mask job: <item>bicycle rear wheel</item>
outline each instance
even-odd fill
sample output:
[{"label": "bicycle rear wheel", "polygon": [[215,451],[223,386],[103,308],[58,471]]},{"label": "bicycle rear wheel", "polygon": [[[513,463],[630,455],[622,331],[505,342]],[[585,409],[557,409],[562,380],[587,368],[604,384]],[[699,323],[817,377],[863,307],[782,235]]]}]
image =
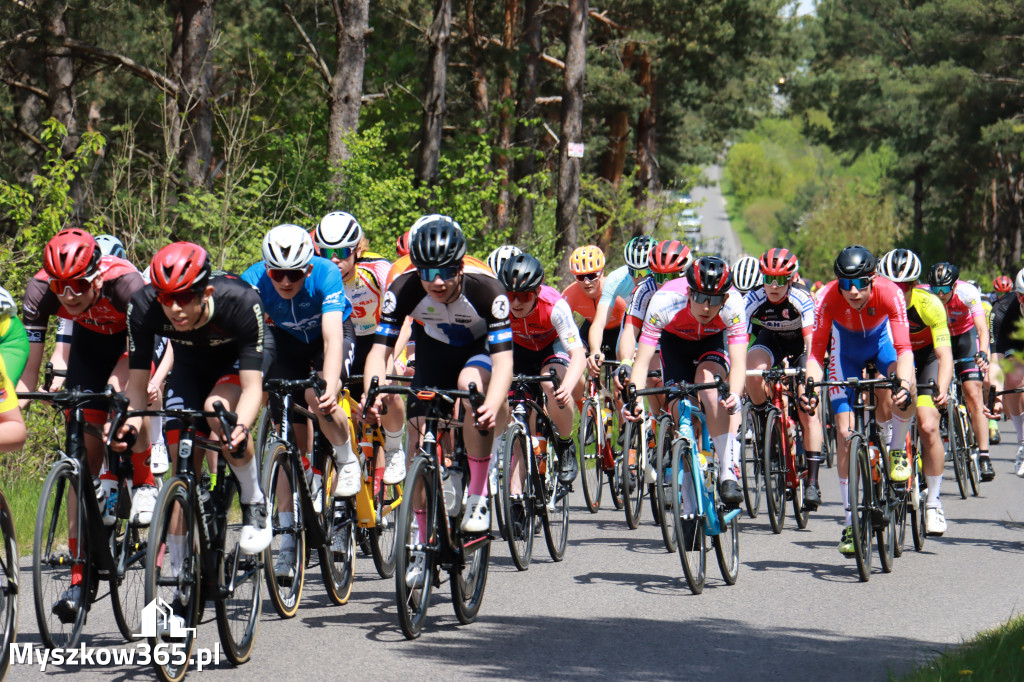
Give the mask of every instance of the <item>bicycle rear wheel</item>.
[{"label": "bicycle rear wheel", "polygon": [[[426,619],[434,580],[434,567],[438,543],[439,503],[432,465],[425,456],[419,455],[413,458],[408,470],[404,490],[406,501],[399,507],[396,546],[396,597],[400,627],[407,639],[414,639],[419,636]],[[417,522],[414,505],[421,505],[421,516],[422,530]]]},{"label": "bicycle rear wheel", "polygon": [[[533,455],[525,429],[518,423],[513,423],[506,431],[501,454],[503,465],[500,501],[503,516],[506,520],[506,536],[513,562],[517,569],[521,571],[527,570],[531,561],[535,530],[535,518],[536,510],[534,499],[540,492],[535,490],[533,477],[529,469],[533,461]],[[523,477],[520,494],[514,496],[512,492],[513,481],[521,476]]]},{"label": "bicycle rear wheel", "polygon": [[755,426],[755,416],[749,402],[745,401],[743,406],[741,426],[739,433],[740,455],[739,459],[745,506],[749,518],[755,518],[759,515],[763,486],[763,461],[759,455],[759,451]]},{"label": "bicycle rear wheel", "polygon": [[583,490],[586,508],[592,513],[599,511],[603,491],[604,477],[601,460],[600,443],[598,432],[600,425],[597,418],[597,408],[594,399],[587,399],[584,404],[581,414],[578,439],[580,452],[580,467],[582,476]]},{"label": "bicycle rear wheel", "polygon": [[926,539],[924,520],[926,512],[925,504],[926,499],[922,492],[921,484],[924,475],[920,465],[919,458],[916,454],[913,461],[911,498],[908,506],[911,516],[911,524],[914,547],[916,551],[922,551]]},{"label": "bicycle rear wheel", "polygon": [[979,496],[979,491],[980,477],[978,455],[979,450],[975,433],[971,419],[969,414],[965,414],[963,419],[964,429],[964,439],[967,451],[966,460],[966,465],[972,496]]},{"label": "bicycle rear wheel", "polygon": [[490,551],[490,540],[484,539],[479,541],[480,546],[469,555],[464,565],[458,570],[453,566],[450,572],[451,592],[455,614],[461,624],[467,625],[475,621],[481,607],[486,585],[488,572]]},{"label": "bicycle rear wheel", "polygon": [[[78,642],[85,624],[94,573],[90,569],[93,557],[85,529],[85,506],[77,497],[78,477],[70,461],[58,461],[52,468],[43,485],[37,513],[33,549],[33,592],[37,622],[43,642],[49,648],[74,648]],[[80,585],[74,604],[64,601],[73,583]],[[72,515],[78,520],[78,529],[73,538],[69,536],[69,522]],[[92,486],[90,481],[84,488],[87,494],[92,494]]]},{"label": "bicycle rear wheel", "polygon": [[781,414],[777,409],[769,408],[765,424],[765,431],[763,451],[763,466],[765,485],[765,494],[769,521],[772,531],[777,534],[782,533],[785,517],[785,474],[783,450],[785,436]]},{"label": "bicycle rear wheel", "polygon": [[2,544],[0,548],[0,648],[0,680],[5,679],[10,663],[10,648],[16,637],[19,599],[19,561],[13,520],[6,498],[0,492],[0,533]]},{"label": "bicycle rear wheel", "polygon": [[804,505],[804,493],[806,482],[806,477],[798,477],[797,482],[797,486],[792,492],[792,507],[794,518],[799,529],[804,529],[808,526],[809,512]]},{"label": "bicycle rear wheel", "polygon": [[619,479],[621,479],[623,503],[628,528],[635,529],[639,526],[643,506],[642,501],[645,488],[643,477],[643,468],[642,464],[645,446],[642,427],[641,423],[626,422],[623,452],[619,464]]},{"label": "bicycle rear wheel", "polygon": [[700,594],[704,587],[706,576],[707,550],[704,517],[697,513],[697,502],[699,491],[696,480],[699,473],[686,470],[692,467],[689,443],[682,438],[674,443],[672,453],[672,512],[677,543],[677,550],[682,566],[687,584],[692,593]]},{"label": "bicycle rear wheel", "polygon": [[672,494],[671,468],[672,464],[672,439],[674,434],[671,417],[664,415],[657,419],[657,444],[654,465],[656,472],[656,480],[654,485],[656,501],[661,511],[659,521],[663,541],[668,552],[673,553],[677,551],[675,535],[675,523],[673,519],[671,504]]},{"label": "bicycle rear wheel", "polygon": [[376,524],[370,533],[370,541],[371,551],[376,570],[381,578],[389,578],[393,576],[395,568],[397,517],[399,506],[402,502],[402,484],[382,484],[381,488],[375,499],[375,505],[377,516]]},{"label": "bicycle rear wheel", "polygon": [[[277,439],[266,446],[261,486],[270,503],[270,520],[273,530],[273,539],[264,554],[264,572],[270,600],[276,612],[283,618],[292,618],[297,612],[303,591],[306,563],[305,535],[302,529],[306,526],[298,477],[305,475],[300,468],[295,466],[286,444]],[[291,521],[285,523],[282,508],[291,507]],[[291,578],[285,575],[277,576],[278,569],[291,571]]]},{"label": "bicycle rear wheel", "polygon": [[[734,585],[737,579],[739,566],[739,557],[738,514],[727,523],[721,523],[721,534],[712,537],[717,559],[724,581],[729,585]],[[723,518],[727,512],[723,506],[719,505],[718,509],[719,519]]]},{"label": "bicycle rear wheel", "polygon": [[956,482],[962,499],[966,499],[968,495],[968,482],[967,463],[968,453],[963,423],[959,410],[958,404],[951,398],[948,404],[949,442]]},{"label": "bicycle rear wheel", "polygon": [[896,537],[898,521],[898,511],[893,489],[887,477],[883,475],[880,483],[875,483],[876,495],[876,502],[884,512],[883,516],[876,525],[875,534],[880,560],[880,565],[884,573],[891,573],[894,566],[896,546]]},{"label": "bicycle rear wheel", "polygon": [[872,556],[872,510],[874,506],[872,473],[867,444],[859,434],[855,434],[850,440],[849,481],[849,496],[851,511],[855,557],[859,576],[862,581],[866,582],[870,579]]},{"label": "bicycle rear wheel", "polygon": [[[142,629],[141,614],[146,604],[145,593],[146,558],[148,547],[149,526],[138,526],[130,524],[127,518],[118,516],[112,531],[110,541],[111,554],[117,567],[110,580],[110,587],[114,617],[122,636],[129,641],[137,640]],[[123,500],[130,499],[126,485],[121,484],[119,494]]]},{"label": "bicycle rear wheel", "polygon": [[538,478],[543,482],[543,499],[545,506],[542,516],[546,542],[551,559],[557,562],[563,560],[566,548],[569,524],[569,487],[558,482],[557,471],[557,458],[553,449],[549,447],[544,474],[538,474]]},{"label": "bicycle rear wheel", "polygon": [[350,598],[354,580],[354,564],[356,552],[355,523],[355,511],[350,500],[336,499],[333,495],[334,480],[337,473],[333,456],[329,455],[323,458],[323,477],[324,481],[322,511],[319,519],[326,536],[325,542],[318,548],[318,552],[322,576],[328,596],[335,605],[345,605]]},{"label": "bicycle rear wheel", "polygon": [[261,593],[263,582],[261,578],[264,552],[255,555],[242,552],[239,544],[242,528],[239,486],[233,476],[226,476],[224,482],[218,481],[217,487],[227,485],[221,494],[226,506],[224,523],[228,524],[222,531],[224,539],[218,570],[218,582],[225,587],[234,584],[234,589],[223,598],[215,601],[218,630],[227,658],[236,666],[249,660],[258,630],[262,604]]},{"label": "bicycle rear wheel", "polygon": [[[148,637],[152,652],[157,647],[185,654],[185,662],[180,664],[181,658],[172,657],[162,665],[153,660],[159,678],[167,682],[177,682],[185,677],[188,669],[187,660],[192,654],[203,598],[201,584],[201,545],[198,519],[189,499],[189,491],[184,478],[176,477],[163,485],[157,500],[150,528],[150,541],[147,552],[145,597],[147,604],[155,603],[158,614],[157,629],[142,633]],[[169,629],[165,632],[159,625],[163,616],[169,616],[168,608],[175,618],[168,618]]]}]

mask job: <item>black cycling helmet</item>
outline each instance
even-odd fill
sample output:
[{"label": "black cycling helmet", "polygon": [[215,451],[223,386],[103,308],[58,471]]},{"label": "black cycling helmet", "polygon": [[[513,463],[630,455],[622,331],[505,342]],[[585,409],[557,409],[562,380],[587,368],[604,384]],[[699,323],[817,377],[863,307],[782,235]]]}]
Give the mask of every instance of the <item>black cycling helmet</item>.
[{"label": "black cycling helmet", "polygon": [[466,240],[461,230],[453,220],[445,216],[439,216],[417,228],[410,239],[410,259],[416,268],[438,268],[460,264],[467,250]]},{"label": "black cycling helmet", "polygon": [[728,264],[720,258],[713,256],[706,256],[695,261],[685,274],[690,288],[695,291],[710,295],[724,294],[732,285],[732,276]]},{"label": "black cycling helmet", "polygon": [[934,286],[953,286],[959,277],[959,271],[958,267],[947,262],[940,262],[933,265],[929,271],[927,280],[929,285]]},{"label": "black cycling helmet", "polygon": [[834,272],[837,278],[851,279],[870,276],[875,273],[876,265],[876,259],[868,249],[861,245],[851,245],[843,249],[838,255],[834,262]]},{"label": "black cycling helmet", "polygon": [[544,267],[540,261],[532,255],[523,253],[509,257],[505,261],[498,275],[499,280],[508,292],[532,292],[540,287],[544,279],[545,274]]}]

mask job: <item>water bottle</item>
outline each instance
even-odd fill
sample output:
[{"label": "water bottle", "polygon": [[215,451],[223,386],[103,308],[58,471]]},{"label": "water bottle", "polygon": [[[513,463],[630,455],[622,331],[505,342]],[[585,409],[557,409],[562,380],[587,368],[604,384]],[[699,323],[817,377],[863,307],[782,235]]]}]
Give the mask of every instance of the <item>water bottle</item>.
[{"label": "water bottle", "polygon": [[704,480],[704,488],[710,491],[712,488],[712,483],[710,473],[709,460],[711,456],[711,453],[706,451],[701,451],[699,455],[701,472]]},{"label": "water bottle", "polygon": [[210,491],[211,483],[211,478],[208,473],[204,473],[199,488],[199,497],[202,513],[204,523],[207,529],[208,537],[214,537],[214,527],[215,515]]},{"label": "water bottle", "polygon": [[458,466],[450,468],[449,478],[453,486],[454,494],[453,505],[449,509],[450,516],[457,516],[462,512],[462,508],[464,501],[463,472]]},{"label": "water bottle", "polygon": [[871,464],[872,478],[875,483],[879,483],[881,480],[881,474],[879,462],[880,456],[880,451],[875,445],[869,445],[869,455]]},{"label": "water bottle", "polygon": [[100,474],[100,482],[103,495],[102,519],[104,524],[108,526],[115,523],[117,516],[118,488],[118,481],[117,477],[114,473],[107,471]]},{"label": "water bottle", "polygon": [[442,484],[445,506],[450,516],[454,516],[453,511],[456,507],[456,494],[455,483],[452,478],[452,471],[448,468],[442,469]]},{"label": "water bottle", "polygon": [[547,440],[545,436],[539,435],[533,436],[533,446],[534,454],[537,459],[541,459],[545,458],[547,450]]}]

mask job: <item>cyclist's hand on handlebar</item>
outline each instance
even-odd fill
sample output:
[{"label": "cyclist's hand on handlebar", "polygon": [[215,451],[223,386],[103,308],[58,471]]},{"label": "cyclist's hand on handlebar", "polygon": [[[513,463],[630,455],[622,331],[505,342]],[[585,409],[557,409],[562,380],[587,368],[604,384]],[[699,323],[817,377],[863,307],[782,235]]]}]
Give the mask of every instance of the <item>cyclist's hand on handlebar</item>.
[{"label": "cyclist's hand on handlebar", "polygon": [[238,450],[242,445],[246,443],[249,435],[249,429],[241,424],[236,424],[232,431],[229,446],[232,451]]},{"label": "cyclist's hand on handlebar", "polygon": [[569,406],[573,402],[573,398],[568,386],[561,384],[558,388],[554,390],[553,395],[557,404],[561,409]]},{"label": "cyclist's hand on handlebar", "polygon": [[161,384],[151,380],[147,385],[147,395],[148,405],[153,405],[158,403],[161,396]]},{"label": "cyclist's hand on handlebar", "polygon": [[945,408],[948,402],[949,398],[948,391],[940,389],[933,398],[933,402],[937,408]]},{"label": "cyclist's hand on handlebar", "polygon": [[[126,421],[118,429],[113,439],[111,440],[110,449],[115,452],[121,453],[129,449],[134,443],[138,435],[138,427]],[[112,424],[108,422],[104,425],[103,430],[104,438],[109,437]]]},{"label": "cyclist's hand on handlebar", "polygon": [[628,404],[624,404],[621,411],[622,418],[634,423],[641,421],[642,408],[639,399],[631,411]]},{"label": "cyclist's hand on handlebar", "polygon": [[383,408],[383,402],[382,397],[379,393],[372,404],[367,405],[366,400],[368,396],[364,394],[359,406],[359,411],[360,415],[365,413],[366,417],[365,421],[371,424],[378,424]]},{"label": "cyclist's hand on handlebar", "polygon": [[1001,418],[1003,410],[1002,400],[1000,396],[996,396],[992,407],[990,410],[986,400],[983,403],[983,412],[988,419],[998,420]]},{"label": "cyclist's hand on handlebar", "polygon": [[911,400],[911,393],[902,382],[899,388],[893,391],[892,397],[894,405],[901,410],[907,409],[909,407]]},{"label": "cyclist's hand on handlebar", "polygon": [[596,375],[599,371],[604,360],[604,356],[601,352],[597,351],[587,357],[587,366],[591,373]]},{"label": "cyclist's hand on handlebar", "polygon": [[620,392],[626,385],[629,381],[632,369],[631,365],[624,363],[619,366],[614,378],[616,390]]},{"label": "cyclist's hand on handlebar", "polygon": [[809,394],[802,390],[799,393],[798,403],[801,410],[810,415],[814,415],[819,402],[819,398],[817,392]]},{"label": "cyclist's hand on handlebar", "polygon": [[482,406],[476,410],[474,426],[479,430],[484,431],[488,431],[495,428],[497,421],[497,410],[494,409],[485,401]]},{"label": "cyclist's hand on handlebar", "polygon": [[327,415],[335,413],[338,408],[338,396],[340,392],[340,381],[337,379],[328,379],[326,383],[326,387],[318,400],[318,406],[321,413]]},{"label": "cyclist's hand on handlebar", "polygon": [[734,414],[741,405],[741,398],[739,394],[734,392],[731,392],[726,395],[719,398],[720,402],[727,410],[730,414]]}]

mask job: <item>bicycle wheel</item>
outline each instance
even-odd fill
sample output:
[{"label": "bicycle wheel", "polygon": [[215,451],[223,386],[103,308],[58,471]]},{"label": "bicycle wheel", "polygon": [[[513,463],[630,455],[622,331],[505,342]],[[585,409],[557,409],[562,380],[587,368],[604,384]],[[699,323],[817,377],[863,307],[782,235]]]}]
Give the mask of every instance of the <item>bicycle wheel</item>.
[{"label": "bicycle wheel", "polygon": [[[407,502],[400,506],[398,513],[395,580],[399,622],[406,639],[414,639],[419,636],[425,622],[434,583],[434,565],[438,544],[437,525],[440,521],[438,493],[433,466],[427,457],[421,454],[414,457],[409,467],[404,490]],[[417,520],[414,506],[422,505]],[[419,523],[425,525],[421,530]]]},{"label": "bicycle wheel", "polygon": [[[166,632],[160,627],[143,632],[149,639],[151,651],[157,651],[156,647],[185,654],[185,662],[180,658],[172,656],[162,664],[154,660],[154,666],[159,678],[167,682],[177,682],[185,677],[188,669],[187,659],[191,657],[203,599],[201,584],[201,543],[197,514],[190,503],[188,488],[184,478],[176,477],[163,485],[157,500],[150,528],[150,542],[147,550],[145,599],[149,605],[154,603],[159,619],[167,618],[169,627]],[[168,618],[171,611],[176,618]]]},{"label": "bicycle wheel", "polygon": [[600,507],[604,481],[598,432],[600,425],[597,419],[597,407],[594,399],[587,399],[581,412],[578,440],[580,448],[580,467],[582,476],[583,490],[586,508],[592,513],[597,513]]},{"label": "bicycle wheel", "polygon": [[674,554],[677,550],[675,535],[675,525],[671,511],[672,487],[671,476],[672,438],[674,434],[671,417],[664,415],[657,419],[657,443],[654,466],[656,471],[655,494],[656,500],[661,512],[659,520],[663,541],[667,551]]},{"label": "bicycle wheel", "polygon": [[908,506],[911,516],[911,524],[914,547],[916,551],[923,551],[926,536],[924,522],[926,511],[925,505],[926,499],[921,490],[921,485],[923,473],[920,467],[916,462],[913,466],[911,498]]},{"label": "bicycle wheel", "polygon": [[[306,564],[305,559],[304,513],[298,479],[304,474],[291,457],[287,444],[275,439],[266,446],[261,486],[265,494],[269,496],[273,539],[264,553],[264,574],[271,603],[275,611],[283,618],[292,618],[297,612],[303,590]],[[290,514],[281,510],[287,506],[291,507]],[[284,571],[291,572],[290,576],[284,575]],[[278,576],[279,568],[283,575]]]},{"label": "bicycle wheel", "polygon": [[461,624],[467,625],[475,621],[481,607],[485,591],[488,573],[490,550],[490,540],[483,540],[478,543],[478,548],[469,555],[465,563],[458,568],[454,566],[450,571],[451,592],[455,614]]},{"label": "bicycle wheel", "polygon": [[[503,516],[506,520],[506,537],[513,562],[519,571],[528,570],[531,559],[535,530],[535,520],[536,508],[534,502],[535,496],[539,497],[539,491],[534,490],[534,481],[529,468],[533,459],[533,453],[525,430],[521,424],[513,423],[506,431],[501,453],[503,470],[500,499]],[[512,491],[513,483],[519,476],[523,477],[520,493],[515,496]]]},{"label": "bicycle wheel", "polygon": [[906,537],[907,517],[911,512],[911,507],[909,504],[909,491],[906,496],[898,497],[894,503],[893,552],[894,556],[898,557],[902,556]]},{"label": "bicycle wheel", "polygon": [[627,527],[634,530],[638,527],[642,511],[642,503],[645,487],[643,479],[643,466],[644,446],[643,431],[641,423],[626,422],[623,452],[619,462],[619,477],[622,487],[622,495]]},{"label": "bicycle wheel", "polygon": [[883,475],[880,482],[875,484],[876,503],[884,512],[881,519],[876,519],[875,535],[880,559],[880,565],[884,573],[891,573],[894,566],[896,546],[896,537],[898,521],[898,511],[895,493],[887,475]]},{"label": "bicycle wheel", "polygon": [[375,498],[375,506],[377,517],[375,527],[370,530],[370,544],[373,561],[378,574],[383,578],[389,578],[393,576],[395,568],[397,516],[399,506],[402,502],[402,484],[382,484],[380,489]]},{"label": "bicycle wheel", "polygon": [[354,564],[356,552],[356,536],[355,511],[350,500],[335,499],[333,493],[334,478],[337,474],[334,457],[329,455],[323,459],[323,470],[322,511],[318,520],[327,537],[325,543],[318,548],[318,553],[322,576],[328,596],[335,605],[345,605],[351,596],[354,580]]},{"label": "bicycle wheel", "polygon": [[966,499],[968,495],[968,485],[967,460],[969,456],[965,436],[964,428],[958,406],[952,398],[948,404],[948,421],[951,425],[950,442],[950,447],[953,463],[954,472],[959,491],[962,499]]},{"label": "bicycle wheel", "polygon": [[[83,630],[88,609],[88,596],[92,590],[91,552],[86,538],[84,505],[77,498],[78,477],[70,461],[58,461],[52,468],[44,483],[37,512],[33,550],[33,587],[36,616],[43,643],[50,648],[72,648],[76,646]],[[77,601],[72,605],[62,599],[74,584],[79,585]],[[78,529],[73,537],[69,537],[69,522],[72,515],[79,521]],[[67,608],[58,608],[58,601],[70,604]],[[91,494],[92,486],[90,481],[84,488]]]},{"label": "bicycle wheel", "polygon": [[13,520],[6,498],[0,492],[0,532],[2,543],[0,550],[0,648],[0,680],[5,679],[10,663],[10,648],[16,637],[19,599],[19,561]]},{"label": "bicycle wheel", "polygon": [[763,461],[759,454],[758,442],[753,411],[749,402],[744,402],[742,413],[741,427],[739,433],[741,480],[743,488],[745,507],[749,518],[755,518],[759,515],[763,486]]},{"label": "bicycle wheel", "polygon": [[859,434],[855,434],[850,440],[850,456],[848,472],[849,478],[849,496],[851,511],[855,557],[860,579],[865,582],[870,579],[872,556],[871,546],[872,532],[873,485],[872,472],[867,445]]},{"label": "bicycle wheel", "polygon": [[[724,581],[729,585],[734,585],[737,579],[739,566],[739,556],[738,513],[727,523],[721,523],[721,534],[712,537],[717,559]],[[725,507],[719,504],[718,511],[719,517],[723,519],[726,512]]]},{"label": "bicycle wheel", "polygon": [[824,462],[828,468],[833,468],[837,450],[837,443],[835,419],[833,414],[831,401],[826,391],[820,403],[822,407],[821,413],[823,437],[823,449],[822,453]]},{"label": "bicycle wheel", "polygon": [[792,500],[792,507],[794,518],[799,529],[806,529],[809,518],[809,512],[804,505],[804,495],[806,480],[804,477],[798,477],[797,486],[793,491]]},{"label": "bicycle wheel", "polygon": [[254,443],[258,469],[261,473],[265,470],[266,452],[266,448],[274,438],[274,429],[276,428],[271,417],[271,410],[269,405],[262,409],[259,415]]},{"label": "bicycle wheel", "polygon": [[979,450],[973,425],[969,414],[963,414],[964,434],[964,440],[967,446],[966,465],[972,496],[979,496],[979,491],[980,477],[978,455]]},{"label": "bicycle wheel", "polygon": [[[148,548],[149,527],[132,525],[119,514],[110,536],[110,551],[117,567],[110,580],[110,587],[114,617],[122,636],[129,641],[139,639],[142,628],[141,613],[146,604],[145,593],[146,556]],[[119,493],[120,499],[128,500],[130,497],[126,485],[122,483]]]},{"label": "bicycle wheel", "polygon": [[[224,586],[234,585],[234,589],[222,599],[215,600],[218,631],[228,659],[235,665],[245,663],[250,657],[258,630],[262,604],[261,593],[263,583],[261,576],[265,551],[255,555],[243,553],[238,545],[242,528],[240,496],[238,485],[233,476],[227,476],[225,481],[226,487],[222,493],[226,502],[225,522],[228,526],[222,530],[224,541],[218,569],[218,581]],[[223,484],[218,480],[218,488]]]},{"label": "bicycle wheel", "polygon": [[569,487],[558,482],[557,471],[558,473],[557,458],[553,450],[549,447],[547,455],[547,459],[544,473],[535,472],[535,476],[543,482],[543,500],[545,507],[542,516],[546,542],[549,553],[553,561],[561,561],[564,557],[567,542],[569,523]]},{"label": "bicycle wheel", "polygon": [[769,520],[772,531],[777,534],[782,533],[785,517],[785,474],[783,452],[785,434],[780,412],[770,407],[766,417],[765,426],[764,444],[762,450],[762,457],[765,487],[765,495]]},{"label": "bicycle wheel", "polygon": [[[688,441],[679,439],[674,442],[672,453],[672,512],[677,543],[677,550],[682,566],[687,584],[692,593],[701,594],[705,583],[707,552],[704,517],[697,513],[698,486],[697,479],[700,474],[685,470],[692,467]],[[687,505],[683,500],[692,500]]]}]

